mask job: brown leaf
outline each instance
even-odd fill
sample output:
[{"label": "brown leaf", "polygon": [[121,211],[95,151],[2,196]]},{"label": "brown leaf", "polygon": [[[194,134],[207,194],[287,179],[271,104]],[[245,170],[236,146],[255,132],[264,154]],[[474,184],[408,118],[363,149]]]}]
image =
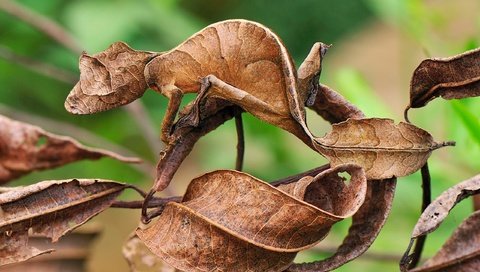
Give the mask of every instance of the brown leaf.
[{"label": "brown leaf", "polygon": [[140,239],[135,233],[129,237],[127,241],[124,245],[122,251],[125,258],[128,262],[130,267],[130,271],[135,272],[151,271],[174,272],[180,271],[164,263],[160,258],[150,251],[144,243]]},{"label": "brown leaf", "polygon": [[0,194],[0,265],[19,262],[50,251],[41,251],[28,245],[29,228],[33,234],[43,235],[55,242],[62,236],[79,226],[83,224],[91,218],[110,206],[117,196],[127,187],[123,184],[105,180],[74,180],[44,181]]},{"label": "brown leaf", "polygon": [[337,250],[335,254],[328,258],[323,260],[311,263],[293,264],[287,271],[291,272],[312,271],[331,271],[356,258],[364,253],[371,245],[375,240],[386,221],[389,215],[393,201],[397,179],[393,178],[392,179],[379,181],[378,180],[368,181],[368,187],[365,202],[353,216],[352,223],[347,236]]},{"label": "brown leaf", "polygon": [[350,119],[344,122],[333,125],[331,132],[322,138],[316,138],[315,142],[317,150],[328,158],[332,167],[347,163],[357,164],[364,168],[368,179],[386,179],[394,177],[399,177],[408,175],[418,170],[423,166],[433,150],[454,143],[439,143],[435,142],[429,133],[413,125],[402,122],[397,125],[391,119],[370,118],[372,119]]},{"label": "brown leaf", "polygon": [[444,220],[454,206],[467,197],[476,194],[480,193],[480,175],[477,175],[454,186],[445,191],[432,202],[424,211],[418,221],[412,233],[412,238],[416,238],[423,235],[433,232]]},{"label": "brown leaf", "polygon": [[435,98],[440,96],[446,99],[457,99],[476,96],[480,96],[480,48],[475,49],[449,58],[429,59],[424,60],[415,70],[411,81],[410,96],[410,103],[409,107],[414,108],[424,107],[428,102]]},{"label": "brown leaf", "polygon": [[318,94],[317,92],[316,98],[313,104],[309,107],[322,117],[322,118],[331,123],[338,123],[346,120],[350,118],[355,119],[360,119],[365,117],[363,113],[354,105],[348,101],[342,96],[338,93],[326,85],[320,84]]},{"label": "brown leaf", "polygon": [[[137,229],[137,234],[153,252],[159,256],[167,263],[179,269],[189,271],[205,270],[236,271],[281,271],[287,268],[298,251],[314,245],[327,234],[332,224],[355,213],[363,202],[366,189],[366,180],[362,169],[357,166],[348,165],[328,170],[311,179],[309,183],[303,183],[295,191],[304,191],[304,196],[300,193],[293,197],[251,176],[240,172],[224,170],[212,172],[195,179],[190,183],[182,203],[168,203],[164,211],[154,225],[144,230]],[[348,186],[344,184],[343,179],[336,174],[341,171],[347,171],[352,177]]]},{"label": "brown leaf", "polygon": [[157,167],[157,176],[152,189],[156,191],[162,191],[167,187],[183,161],[186,158],[193,148],[196,142],[204,135],[214,130],[228,120],[234,117],[236,111],[235,107],[228,107],[204,119],[202,119],[197,127],[186,127],[175,129],[173,136],[174,140],[168,143],[165,148],[160,154],[160,158]]},{"label": "brown leaf", "polygon": [[23,262],[0,266],[0,272],[62,272],[66,271],[71,272],[82,272],[86,271],[87,264],[89,260],[94,242],[100,232],[101,226],[87,223],[81,227],[76,229],[54,244],[50,243],[50,239],[40,235],[30,235],[27,242],[33,247],[42,250],[54,249],[55,251],[48,254],[41,255]]},{"label": "brown leaf", "polygon": [[75,140],[69,137],[61,136],[49,133],[36,126],[12,120],[0,115],[0,127],[2,128],[0,132],[0,184],[5,183],[11,180],[36,170],[42,170],[56,167],[79,160],[86,159],[98,159],[105,156],[126,162],[139,162],[139,158],[130,158],[121,156],[110,151],[85,147]]},{"label": "brown leaf", "polygon": [[477,272],[480,266],[480,233],[479,229],[480,223],[480,211],[475,212],[460,225],[435,256],[431,258],[420,267],[419,267],[410,271],[420,272],[433,271],[456,272]]},{"label": "brown leaf", "polygon": [[147,85],[144,79],[144,70],[146,63],[159,53],[139,51],[133,50],[126,44],[122,42],[116,42],[103,52],[90,56],[85,53],[79,58],[80,79],[66,99],[65,103],[65,107],[70,113],[79,114],[88,114],[111,109],[131,102],[142,96],[147,88]]}]

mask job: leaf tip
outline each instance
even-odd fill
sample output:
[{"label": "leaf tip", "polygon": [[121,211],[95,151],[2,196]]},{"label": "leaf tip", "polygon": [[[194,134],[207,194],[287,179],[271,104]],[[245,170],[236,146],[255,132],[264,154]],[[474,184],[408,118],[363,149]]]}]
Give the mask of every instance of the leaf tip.
[{"label": "leaf tip", "polygon": [[443,147],[450,146],[456,146],[456,142],[454,141],[446,141],[442,142],[436,143],[432,146],[432,150],[435,150]]}]

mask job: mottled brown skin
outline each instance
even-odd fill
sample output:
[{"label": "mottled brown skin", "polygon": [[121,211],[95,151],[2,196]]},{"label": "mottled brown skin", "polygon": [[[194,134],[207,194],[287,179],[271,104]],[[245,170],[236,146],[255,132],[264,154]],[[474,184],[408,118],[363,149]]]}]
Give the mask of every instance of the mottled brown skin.
[{"label": "mottled brown skin", "polygon": [[[297,86],[295,69],[287,51],[279,38],[267,28],[257,23],[241,20],[231,20],[214,24],[205,28],[171,51],[155,58],[146,65],[145,72],[145,77],[149,86],[170,99],[169,105],[163,122],[162,139],[167,142],[179,107],[181,98],[186,93],[199,93],[190,114],[181,119],[177,125],[183,126],[198,125],[199,120],[201,103],[206,96],[224,99],[240,106],[260,119],[279,126],[297,135],[309,133],[304,122],[303,106],[314,91],[314,80],[318,81],[322,50],[326,49],[319,43],[315,44],[307,59],[307,64],[303,65],[301,85],[309,89],[299,90]],[[299,128],[295,121],[303,127]]]},{"label": "mottled brown skin", "polygon": [[131,102],[142,96],[147,86],[168,97],[169,101],[162,125],[162,141],[170,142],[170,137],[183,95],[187,93],[199,93],[190,114],[179,120],[179,126],[198,125],[202,100],[207,96],[225,99],[265,121],[278,125],[298,136],[307,143],[311,140],[304,120],[304,106],[307,101],[313,103],[318,84],[318,78],[321,68],[321,58],[328,47],[320,43],[316,43],[300,68],[298,82],[293,62],[280,39],[269,29],[257,23],[241,20],[228,20],[208,26],[175,48],[165,53],[155,53],[131,50],[125,43],[115,43],[105,51],[91,57],[85,54],[80,59],[81,78],[68,97],[65,105],[68,111],[77,114],[87,114],[111,109]]}]

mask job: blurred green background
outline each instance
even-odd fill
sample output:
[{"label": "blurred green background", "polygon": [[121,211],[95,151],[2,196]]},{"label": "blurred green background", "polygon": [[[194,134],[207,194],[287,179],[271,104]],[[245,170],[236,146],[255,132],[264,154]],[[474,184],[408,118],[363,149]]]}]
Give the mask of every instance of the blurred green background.
[{"label": "blurred green background", "polygon": [[[238,18],[255,20],[269,27],[281,37],[298,65],[316,40],[332,45],[325,59],[320,81],[334,88],[358,106],[370,117],[386,117],[401,121],[404,107],[408,104],[410,75],[423,58],[453,55],[480,46],[480,2],[472,0],[447,1],[391,0],[336,1],[332,0],[266,1],[215,0],[193,1],[184,0],[100,1],[87,0],[67,1],[54,0],[46,1],[24,0],[16,2],[60,24],[74,37],[82,49],[90,53],[102,51],[115,41],[124,41],[134,48],[152,51],[166,51],[210,23],[225,19]],[[114,149],[141,157],[147,161],[140,170],[108,159],[75,163],[59,169],[29,174],[13,184],[27,184],[42,180],[87,177],[112,179],[136,184],[146,189],[151,186],[152,175],[149,170],[156,162],[159,146],[148,141],[145,132],[128,110],[118,109],[89,116],[72,116],[63,109],[63,101],[73,85],[33,71],[12,60],[12,52],[32,62],[40,62],[61,69],[78,77],[78,55],[17,18],[0,11],[0,112],[10,117],[33,123],[53,132],[73,136],[89,145]],[[436,151],[430,160],[434,196],[458,182],[478,173],[480,166],[480,99],[467,99],[460,101],[446,101],[437,99],[424,108],[410,111],[410,118],[413,123],[431,132],[436,140],[456,140],[457,146]],[[246,151],[245,171],[268,181],[294,174],[324,164],[325,160],[285,132],[245,115]],[[375,255],[382,254],[400,256],[407,246],[410,234],[419,215],[421,199],[420,174],[399,179],[392,213],[384,229],[366,256],[341,267],[338,271],[398,271],[397,262]],[[236,138],[232,120],[203,138],[182,166],[169,189],[168,194],[182,194],[190,178],[211,170],[234,167]],[[121,244],[138,222],[140,212],[110,209],[95,219],[103,225],[104,232],[93,248],[89,271],[128,271],[127,265],[121,258]],[[454,229],[472,210],[470,201],[465,201],[456,208],[442,227],[428,238],[424,256],[432,256]],[[158,135],[167,99],[149,90],[140,101],[146,107],[145,122]],[[319,245],[319,251],[330,249],[342,241],[350,224],[347,220],[336,226],[328,238]],[[329,131],[330,125],[310,111],[307,120],[314,133],[320,136]],[[306,252],[299,254],[298,261],[314,260],[329,255]],[[137,195],[126,193],[124,199],[135,199]]]}]

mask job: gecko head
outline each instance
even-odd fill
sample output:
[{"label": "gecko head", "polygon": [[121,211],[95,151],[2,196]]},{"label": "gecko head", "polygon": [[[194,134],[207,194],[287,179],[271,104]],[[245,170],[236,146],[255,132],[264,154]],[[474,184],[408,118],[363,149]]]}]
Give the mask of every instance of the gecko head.
[{"label": "gecko head", "polygon": [[81,55],[79,61],[80,79],[71,91],[65,101],[65,107],[68,112],[75,114],[89,114],[104,111],[130,103],[139,98],[143,95],[147,88],[144,75],[145,64],[153,58],[158,55],[157,53],[133,50],[126,44],[122,42],[116,42],[105,50],[92,56],[85,53]]}]

